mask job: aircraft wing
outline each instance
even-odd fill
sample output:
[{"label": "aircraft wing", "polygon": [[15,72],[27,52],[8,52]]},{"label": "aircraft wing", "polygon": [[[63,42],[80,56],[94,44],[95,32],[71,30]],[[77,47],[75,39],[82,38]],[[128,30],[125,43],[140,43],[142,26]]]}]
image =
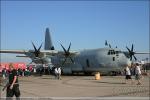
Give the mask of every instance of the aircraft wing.
[{"label": "aircraft wing", "polygon": [[[74,56],[78,55],[80,53],[76,51],[69,51],[70,54],[69,55],[73,57]],[[63,51],[59,51],[58,54],[60,55],[64,55],[66,53]]]},{"label": "aircraft wing", "polygon": [[[0,53],[6,53],[19,54],[23,54],[34,53],[34,51],[32,50],[0,50]],[[41,50],[40,53],[40,55],[50,55],[54,56],[59,55],[64,55],[64,52],[63,51],[51,50]],[[72,51],[70,51],[70,56],[74,56],[79,52]]]},{"label": "aircraft wing", "polygon": [[29,51],[23,50],[0,50],[0,53],[7,53],[20,54],[24,54],[28,52]]},{"label": "aircraft wing", "polygon": [[[33,56],[34,58],[34,55],[33,55],[35,51],[33,50],[0,50],[0,53],[5,53],[18,54],[23,54],[28,56],[19,56],[21,55],[15,57],[26,57]],[[44,51],[40,51],[40,55],[38,56],[43,57],[45,55],[54,55],[55,54],[56,56],[57,52],[58,51],[48,50],[42,50]]]},{"label": "aircraft wing", "polygon": [[[40,53],[48,55],[54,55],[52,56],[60,55],[64,55],[65,54],[64,51],[52,50],[41,50]],[[74,56],[77,55],[78,52],[74,51],[70,51],[69,54],[70,52],[70,56]]]}]

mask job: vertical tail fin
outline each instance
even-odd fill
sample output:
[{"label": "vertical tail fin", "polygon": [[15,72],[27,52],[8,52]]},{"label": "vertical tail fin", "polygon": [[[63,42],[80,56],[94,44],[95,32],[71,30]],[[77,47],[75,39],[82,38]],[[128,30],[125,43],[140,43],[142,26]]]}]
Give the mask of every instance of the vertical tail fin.
[{"label": "vertical tail fin", "polygon": [[52,41],[49,30],[49,28],[46,28],[45,37],[45,45],[44,49],[47,50],[54,50],[54,45],[53,47]]}]

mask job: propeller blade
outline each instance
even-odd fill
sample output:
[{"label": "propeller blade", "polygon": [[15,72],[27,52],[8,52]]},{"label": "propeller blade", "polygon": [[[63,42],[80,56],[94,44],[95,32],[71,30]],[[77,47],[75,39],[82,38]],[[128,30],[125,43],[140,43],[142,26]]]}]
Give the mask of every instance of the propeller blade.
[{"label": "propeller blade", "polygon": [[60,44],[63,49],[66,54],[67,52],[63,45],[61,44]]},{"label": "propeller blade", "polygon": [[107,40],[105,40],[105,46],[108,46]]},{"label": "propeller blade", "polygon": [[135,60],[136,62],[137,60],[138,59],[134,56],[133,56]]},{"label": "propeller blade", "polygon": [[67,51],[68,53],[70,51],[71,43],[70,44]]},{"label": "propeller blade", "polygon": [[33,42],[32,43],[33,46],[35,51],[37,51],[37,49]]},{"label": "propeller blade", "polygon": [[127,50],[128,48],[129,54],[131,51],[130,50],[126,45]]},{"label": "propeller blade", "polygon": [[64,65],[67,59],[66,57],[64,61],[62,64],[63,65]]},{"label": "propeller blade", "polygon": [[131,51],[133,52],[133,45],[132,43]]},{"label": "propeller blade", "polygon": [[72,62],[73,63],[74,63],[73,59],[70,57],[69,57]]},{"label": "propeller blade", "polygon": [[39,53],[42,46],[43,43],[41,43],[40,47],[38,49]]},{"label": "propeller blade", "polygon": [[132,56],[130,56],[130,62],[132,60]]}]

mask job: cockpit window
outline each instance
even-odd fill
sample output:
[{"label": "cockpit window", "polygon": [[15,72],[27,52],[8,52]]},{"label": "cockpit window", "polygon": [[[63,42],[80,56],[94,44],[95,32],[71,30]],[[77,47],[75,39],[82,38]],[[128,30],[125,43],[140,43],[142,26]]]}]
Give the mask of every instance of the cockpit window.
[{"label": "cockpit window", "polygon": [[109,50],[108,53],[108,55],[115,55],[117,53],[113,50]]}]

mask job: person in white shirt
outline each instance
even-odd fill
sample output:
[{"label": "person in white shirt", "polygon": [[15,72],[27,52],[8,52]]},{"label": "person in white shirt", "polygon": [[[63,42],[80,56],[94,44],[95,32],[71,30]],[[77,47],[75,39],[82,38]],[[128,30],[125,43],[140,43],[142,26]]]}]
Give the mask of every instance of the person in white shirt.
[{"label": "person in white shirt", "polygon": [[60,66],[57,70],[58,72],[58,79],[61,80],[61,70]]},{"label": "person in white shirt", "polygon": [[141,85],[141,80],[140,82],[141,75],[141,71],[140,67],[138,63],[136,63],[135,72],[135,78],[138,82],[137,85]]},{"label": "person in white shirt", "polygon": [[58,68],[56,66],[54,70],[55,72],[55,78],[58,79]]},{"label": "person in white shirt", "polygon": [[129,81],[129,78],[132,82],[133,84],[133,81],[131,77],[131,72],[128,66],[126,66],[125,71],[125,82],[126,84],[128,79]]}]

